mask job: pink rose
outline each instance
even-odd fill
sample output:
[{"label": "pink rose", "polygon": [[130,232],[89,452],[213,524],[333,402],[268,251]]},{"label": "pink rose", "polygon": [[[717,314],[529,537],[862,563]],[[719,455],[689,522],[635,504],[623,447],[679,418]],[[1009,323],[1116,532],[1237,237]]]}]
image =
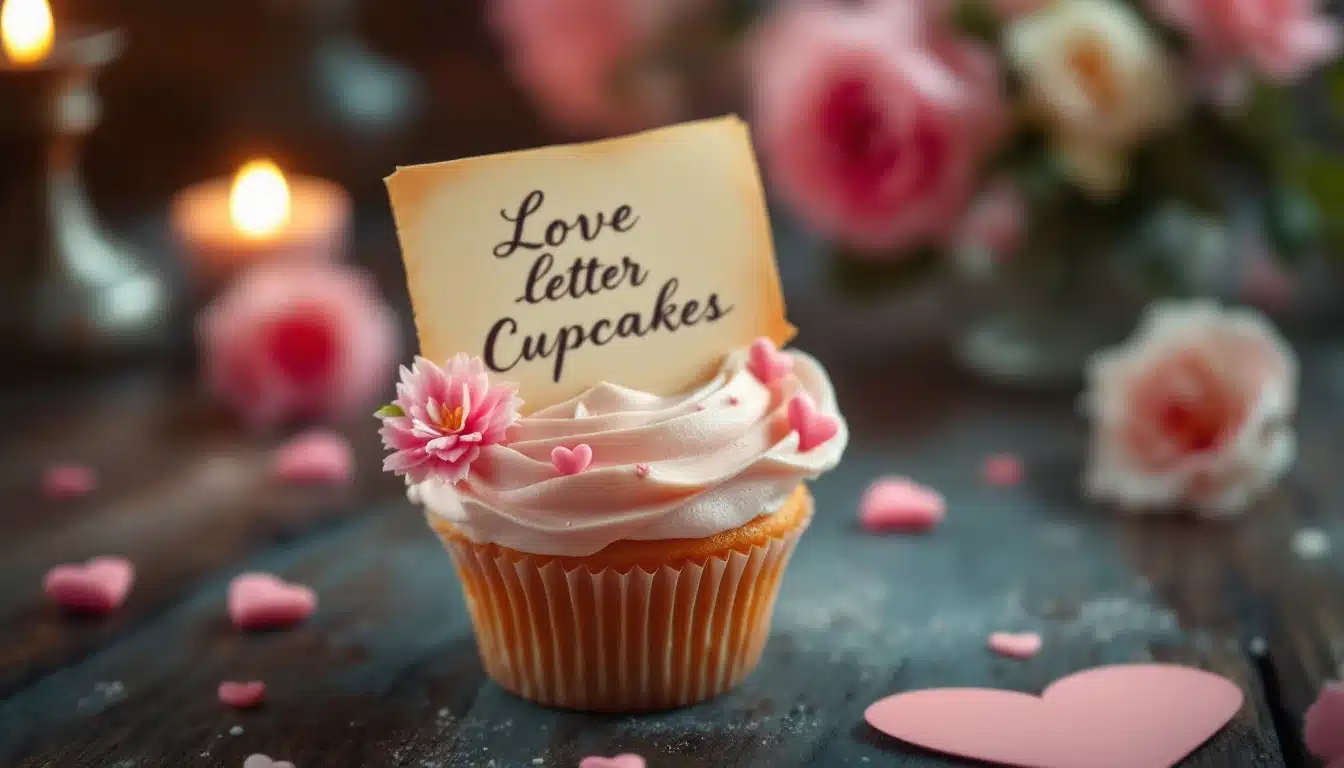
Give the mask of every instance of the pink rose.
[{"label": "pink rose", "polygon": [[508,47],[515,76],[547,118],[562,128],[584,134],[631,130],[667,120],[675,115],[678,98],[673,82],[662,73],[638,66],[638,57],[653,45],[686,4],[673,0],[492,0],[489,9],[492,25]]},{"label": "pink rose", "polygon": [[204,374],[211,389],[255,426],[268,426],[303,419],[334,420],[362,411],[390,381],[400,349],[394,312],[381,301],[371,280],[359,271],[339,264],[264,264],[245,273],[200,314],[197,328]]},{"label": "pink rose", "polygon": [[922,4],[913,0],[889,0],[858,5],[826,4],[805,1],[788,4],[759,29],[750,51],[751,99],[763,162],[774,187],[799,215],[821,232],[865,248],[899,248],[939,241],[951,234],[971,194],[979,165],[1004,133],[1007,115],[999,73],[992,54],[980,45],[954,36],[941,26],[941,3]]},{"label": "pink rose", "polygon": [[1240,511],[1272,487],[1290,466],[1296,449],[1290,422],[1295,407],[1297,366],[1291,350],[1264,317],[1252,310],[1225,310],[1208,302],[1164,303],[1150,308],[1140,327],[1125,345],[1097,354],[1090,363],[1084,402],[1091,418],[1093,431],[1085,487],[1089,496],[1136,510],[1187,507],[1208,516],[1226,516]]},{"label": "pink rose", "polygon": [[1235,101],[1242,91],[1240,65],[1246,63],[1275,81],[1285,83],[1296,80],[1313,67],[1338,55],[1341,39],[1337,23],[1317,10],[1315,0],[1148,0],[1157,15],[1188,34],[1195,46],[1202,77],[1222,101]]}]

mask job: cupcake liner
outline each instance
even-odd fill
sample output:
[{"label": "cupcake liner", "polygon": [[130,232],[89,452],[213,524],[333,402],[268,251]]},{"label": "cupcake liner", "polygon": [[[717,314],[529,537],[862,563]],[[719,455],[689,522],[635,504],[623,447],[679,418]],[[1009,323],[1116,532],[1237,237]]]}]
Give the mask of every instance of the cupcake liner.
[{"label": "cupcake liner", "polygon": [[594,571],[582,566],[565,569],[557,560],[444,538],[461,578],[482,661],[489,676],[506,689],[544,705],[580,710],[629,711],[680,707],[704,700],[734,687],[757,665],[766,641],[781,576],[805,525],[747,550],[647,571],[637,567],[624,572],[610,568]]}]

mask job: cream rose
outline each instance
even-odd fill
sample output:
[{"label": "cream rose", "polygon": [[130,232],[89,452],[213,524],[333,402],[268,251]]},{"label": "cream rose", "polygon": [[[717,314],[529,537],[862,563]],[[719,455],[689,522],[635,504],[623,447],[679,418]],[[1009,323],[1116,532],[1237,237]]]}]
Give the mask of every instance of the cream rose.
[{"label": "cream rose", "polygon": [[1083,404],[1092,420],[1093,432],[1084,484],[1088,497],[1114,502],[1130,510],[1190,509],[1207,516],[1227,516],[1241,511],[1273,486],[1292,464],[1296,444],[1290,421],[1296,403],[1297,365],[1291,350],[1264,317],[1252,310],[1224,310],[1209,302],[1159,304],[1151,309],[1134,335],[1125,345],[1097,354],[1089,364]]},{"label": "cream rose", "polygon": [[1097,196],[1107,196],[1119,190],[1125,183],[1127,152],[1136,144],[1176,119],[1182,102],[1174,71],[1158,40],[1134,11],[1116,0],[1069,0],[1048,5],[1009,24],[1006,33],[1006,53],[1015,68],[1022,73],[1033,110],[1053,134],[1056,151],[1068,170],[1086,190]]}]

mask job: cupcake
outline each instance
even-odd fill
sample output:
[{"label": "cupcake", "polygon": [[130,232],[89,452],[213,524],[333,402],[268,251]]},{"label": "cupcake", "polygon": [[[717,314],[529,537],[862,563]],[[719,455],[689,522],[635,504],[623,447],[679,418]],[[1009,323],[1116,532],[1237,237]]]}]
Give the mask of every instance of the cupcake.
[{"label": "cupcake", "polygon": [[778,352],[763,338],[750,348],[728,355],[711,381],[682,396],[659,396],[609,383],[598,384],[570,399],[522,417],[515,387],[490,382],[481,361],[460,355],[441,367],[421,358],[403,372],[396,401],[380,411],[389,469],[407,477],[408,490],[451,555],[461,580],[485,670],[499,685],[523,697],[545,705],[582,710],[634,711],[686,706],[736,686],[760,660],[783,569],[813,513],[813,500],[803,482],[837,465],[848,439],[828,377],[814,358],[797,351]]}]

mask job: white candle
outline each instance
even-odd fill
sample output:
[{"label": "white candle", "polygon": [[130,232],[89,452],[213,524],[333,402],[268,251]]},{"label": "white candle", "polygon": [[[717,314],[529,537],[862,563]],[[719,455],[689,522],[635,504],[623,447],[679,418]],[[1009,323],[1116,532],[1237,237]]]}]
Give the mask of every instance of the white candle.
[{"label": "white candle", "polygon": [[184,189],[174,197],[170,214],[173,233],[197,274],[207,282],[217,282],[250,265],[280,261],[323,261],[341,258],[348,248],[350,201],[344,190],[332,182],[304,176],[287,177],[272,163],[263,159],[246,164],[234,177],[209,180]]}]

